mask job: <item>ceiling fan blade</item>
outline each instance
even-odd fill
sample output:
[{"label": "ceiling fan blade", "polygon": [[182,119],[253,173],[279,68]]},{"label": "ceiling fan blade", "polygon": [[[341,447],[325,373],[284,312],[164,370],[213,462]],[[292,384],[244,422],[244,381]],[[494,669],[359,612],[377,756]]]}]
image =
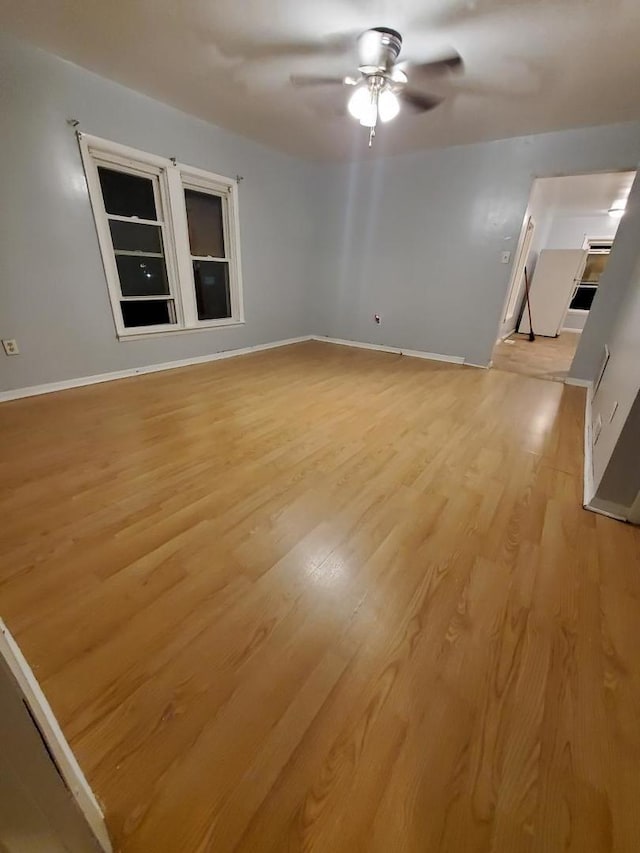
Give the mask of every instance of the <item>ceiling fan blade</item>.
[{"label": "ceiling fan blade", "polygon": [[416,112],[424,112],[429,111],[437,107],[445,99],[434,95],[418,92],[414,90],[406,88],[397,93],[398,98]]},{"label": "ceiling fan blade", "polygon": [[298,74],[296,75],[290,75],[291,84],[297,87],[305,87],[329,85],[345,85],[345,77],[336,75],[328,76]]},{"label": "ceiling fan blade", "polygon": [[401,69],[407,73],[411,73],[415,72],[420,73],[441,74],[450,71],[456,71],[461,72],[464,68],[464,63],[461,57],[455,50],[448,55],[428,62],[420,63],[412,63],[410,62],[401,64]]}]

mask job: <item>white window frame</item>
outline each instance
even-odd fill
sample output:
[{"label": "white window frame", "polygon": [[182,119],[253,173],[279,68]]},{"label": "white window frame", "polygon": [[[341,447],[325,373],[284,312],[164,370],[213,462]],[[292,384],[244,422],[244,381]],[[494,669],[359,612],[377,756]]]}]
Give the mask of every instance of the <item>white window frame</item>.
[{"label": "white window frame", "polygon": [[[583,249],[587,250],[588,254],[600,254],[609,255],[614,241],[615,237],[605,237],[601,238],[585,236],[583,243]],[[580,282],[575,286],[569,305],[578,293],[579,288],[586,288],[590,287],[597,292],[599,284],[591,285]],[[588,316],[591,309],[587,309],[573,308],[569,307],[568,311],[574,314]],[[609,244],[607,249],[593,249],[591,245],[597,245],[599,244]]]},{"label": "white window frame", "polygon": [[[120,341],[197,331],[245,324],[244,314],[239,233],[238,188],[236,181],[213,173],[84,133],[77,133],[107,284],[117,337]],[[148,326],[125,327],[120,303],[128,299],[122,295],[109,223],[115,217],[106,213],[98,172],[98,165],[154,179],[154,190],[158,220],[156,224],[161,228],[169,291],[166,299],[174,305],[176,323]],[[222,201],[225,258],[201,258],[226,262],[229,269],[230,317],[213,320],[200,320],[198,316],[184,192],[185,187],[220,196]],[[123,217],[124,221],[136,221],[147,225],[147,220]],[[164,296],[147,297],[162,302]],[[137,301],[146,297],[130,297]]]}]

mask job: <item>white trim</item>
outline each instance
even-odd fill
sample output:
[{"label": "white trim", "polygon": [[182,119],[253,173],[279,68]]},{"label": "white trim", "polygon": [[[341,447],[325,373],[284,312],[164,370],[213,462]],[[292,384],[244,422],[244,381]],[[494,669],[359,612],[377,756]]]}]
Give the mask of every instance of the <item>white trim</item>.
[{"label": "white trim", "polygon": [[327,336],[317,335],[313,335],[311,340],[346,346],[398,354],[401,352],[398,348],[382,345],[335,338]]},{"label": "white trim", "polygon": [[133,167],[137,166],[140,161],[156,168],[164,168],[168,162],[168,158],[157,155],[144,151],[93,135],[78,131],[78,138],[82,140],[86,145],[88,149],[94,149],[99,153],[107,152],[126,161],[130,161],[130,163]]},{"label": "white trim", "polygon": [[237,301],[237,321],[244,324],[245,319],[242,270],[240,240],[240,225],[238,195],[238,185],[236,181],[229,187],[229,203],[227,206],[227,213],[231,220],[230,225],[230,235],[232,255],[234,262],[233,267],[233,271],[235,279],[235,286],[234,290]]},{"label": "white trim", "polygon": [[585,405],[584,446],[584,467],[583,506],[586,510],[620,521],[627,522],[629,513],[629,508],[596,497],[595,492],[593,470],[592,412],[593,386],[590,382],[586,384],[587,391]]},{"label": "white trim", "polygon": [[48,702],[21,651],[2,619],[0,619],[0,653],[7,663],[18,685],[38,727],[63,778],[86,819],[103,851],[109,853],[113,850],[106,828],[103,812],[61,730]]},{"label": "white trim", "polygon": [[628,513],[628,521],[633,524],[640,525],[640,492],[639,492],[634,502],[631,506]]},{"label": "white trim", "polygon": [[587,508],[594,495],[593,474],[592,435],[592,400],[593,396],[592,383],[587,383],[586,388],[587,392],[585,401],[584,446],[584,471],[583,506]]},{"label": "white trim", "polygon": [[[167,175],[169,213],[173,226],[173,240],[176,251],[177,277],[180,282],[188,282],[190,286],[181,288],[182,314],[185,328],[170,330],[174,332],[183,332],[197,327],[198,323],[195,288],[190,253],[186,207],[182,178],[178,170],[173,168],[168,168]],[[119,335],[122,341],[128,336],[143,337],[147,334],[152,336],[153,332],[148,332],[138,335],[134,327]]]},{"label": "white trim", "polygon": [[583,329],[578,329],[570,327],[566,327],[562,326],[560,330],[560,333],[567,333],[582,334]]},{"label": "white trim", "polygon": [[173,335],[184,335],[191,332],[209,332],[213,329],[225,329],[229,326],[245,326],[245,320],[234,320],[230,317],[226,317],[222,320],[204,320],[196,326],[188,328],[177,329],[172,326],[154,326],[152,330],[147,332],[140,332],[132,334],[118,335],[118,341],[143,341],[149,338],[167,338]]},{"label": "white trim", "polygon": [[489,370],[493,365],[493,361],[491,361],[487,364],[480,364],[471,362],[465,359],[463,362],[465,366],[471,367],[479,369],[484,369]]},{"label": "white trim", "polygon": [[152,338],[180,335],[197,332],[205,332],[221,328],[241,326],[245,325],[245,320],[235,320],[231,318],[225,318],[217,321],[200,321],[196,327],[182,328],[176,328],[172,326],[153,327],[151,331],[141,333],[123,334],[118,336],[119,341],[123,342],[130,341],[137,341]]},{"label": "white trim", "polygon": [[516,255],[513,259],[513,263],[503,311],[503,316],[499,325],[503,326],[515,318],[517,306],[517,298],[521,290],[521,286],[524,276],[524,272],[531,250],[531,246],[536,226],[536,222],[530,214],[528,206],[523,222],[516,249]]},{"label": "white trim", "polygon": [[588,504],[585,504],[584,508],[589,511],[605,516],[612,519],[626,523],[628,520],[628,514],[629,508],[615,503],[594,497]]},{"label": "white trim", "polygon": [[311,336],[302,336],[241,348],[228,350],[169,362],[130,368],[118,371],[75,378],[0,392],[0,403],[3,402],[95,384],[151,373],[164,371],[207,362],[225,359],[315,339]]},{"label": "white trim", "polygon": [[610,244],[609,250],[600,250],[599,253],[606,254],[610,253],[615,237],[608,236],[600,238],[596,237],[590,237],[585,234],[583,245],[583,249],[590,250],[592,243],[606,243]]},{"label": "white trim", "polygon": [[209,186],[214,182],[219,185],[220,191],[237,190],[237,181],[235,180],[197,167],[182,163],[176,163],[177,166],[183,174],[192,179],[195,184],[200,183],[205,187]]},{"label": "white trim", "polygon": [[464,357],[441,354],[436,353],[402,349],[400,354],[410,357],[439,361],[457,364],[464,364],[465,362]]},{"label": "white trim", "polygon": [[465,357],[457,356],[452,356],[441,354],[412,350],[389,346],[351,340],[334,338],[326,336],[313,335],[309,337],[312,340],[357,348],[367,349],[418,358],[458,364],[465,364]]},{"label": "white trim", "polygon": [[[163,157],[78,131],[77,136],[110,299],[117,339],[139,338],[160,333],[175,333],[216,327],[222,325],[243,323],[245,318],[240,253],[240,232],[237,181]],[[176,322],[147,326],[125,326],[122,309],[123,297],[116,259],[118,254],[113,245],[109,223],[112,216],[105,209],[98,171],[98,165],[147,176],[153,183],[157,220],[139,220],[134,217],[118,217],[119,221],[153,225],[160,228],[163,246],[163,257],[170,294],[154,294],[149,300],[165,301],[171,298],[170,319]],[[222,204],[225,258],[217,260],[227,263],[230,317],[217,320],[199,320],[192,263],[184,192],[185,188],[192,188],[219,196]]]},{"label": "white trim", "polygon": [[568,377],[564,379],[564,384],[572,386],[582,387],[587,388],[592,388],[592,384],[593,384],[591,380],[586,380],[572,377]]}]

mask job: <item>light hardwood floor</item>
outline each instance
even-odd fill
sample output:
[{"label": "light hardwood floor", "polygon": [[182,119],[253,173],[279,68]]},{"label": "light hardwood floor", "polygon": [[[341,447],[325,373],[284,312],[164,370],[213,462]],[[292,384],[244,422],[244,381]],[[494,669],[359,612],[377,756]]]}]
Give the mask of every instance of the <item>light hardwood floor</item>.
[{"label": "light hardwood floor", "polygon": [[569,372],[580,338],[580,334],[569,332],[563,332],[556,338],[537,336],[533,342],[529,341],[528,335],[514,333],[505,341],[497,342],[492,357],[494,368],[559,382],[564,382]]},{"label": "light hardwood floor", "polygon": [[142,853],[213,851],[409,851],[417,853],[638,853],[640,844],[640,531],[581,509],[583,390],[498,371],[486,371],[312,342],[244,357],[1,405],[2,501],[0,612],[19,641],[102,803],[118,850]]}]

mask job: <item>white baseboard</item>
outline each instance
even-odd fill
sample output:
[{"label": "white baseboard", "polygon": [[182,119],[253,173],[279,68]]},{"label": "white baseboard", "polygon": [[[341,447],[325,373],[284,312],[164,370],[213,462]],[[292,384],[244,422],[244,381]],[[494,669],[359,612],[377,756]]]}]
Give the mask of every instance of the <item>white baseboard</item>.
[{"label": "white baseboard", "polygon": [[107,831],[102,810],[95,797],[62,732],[47,700],[20,649],[2,620],[0,618],[0,653],[6,662],[22,693],[24,699],[66,784],[84,815],[103,851],[111,853],[112,847]]},{"label": "white baseboard", "polygon": [[628,513],[628,521],[633,524],[640,525],[640,491],[637,496]]},{"label": "white baseboard", "polygon": [[587,391],[585,405],[584,444],[584,475],[583,506],[587,508],[594,495],[593,472],[592,419],[592,386],[590,382],[587,386]]},{"label": "white baseboard", "polygon": [[33,396],[126,378],[134,376],[174,369],[197,364],[229,358],[311,340],[313,336],[302,336],[248,347],[222,351],[210,354],[163,363],[155,364],[106,373],[59,381],[0,392],[0,402],[8,401]]},{"label": "white baseboard", "polygon": [[389,346],[343,339],[334,338],[326,336],[311,335],[311,339],[317,341],[358,348],[373,350],[402,355],[409,357],[446,362],[460,365],[465,363],[464,357],[458,356],[452,356],[441,354],[412,350]]},{"label": "white baseboard", "polygon": [[566,377],[563,383],[571,386],[582,387],[589,389],[592,388],[593,383],[589,380],[579,379],[580,378]]},{"label": "white baseboard", "polygon": [[588,504],[585,504],[585,509],[618,521],[627,522],[628,520],[629,508],[612,502],[596,498],[593,498]]},{"label": "white baseboard", "polygon": [[585,509],[608,517],[616,520],[626,522],[629,516],[629,508],[595,497],[595,489],[593,471],[592,411],[593,388],[591,383],[586,383],[587,390],[585,406],[584,451],[584,474],[583,505]]}]

